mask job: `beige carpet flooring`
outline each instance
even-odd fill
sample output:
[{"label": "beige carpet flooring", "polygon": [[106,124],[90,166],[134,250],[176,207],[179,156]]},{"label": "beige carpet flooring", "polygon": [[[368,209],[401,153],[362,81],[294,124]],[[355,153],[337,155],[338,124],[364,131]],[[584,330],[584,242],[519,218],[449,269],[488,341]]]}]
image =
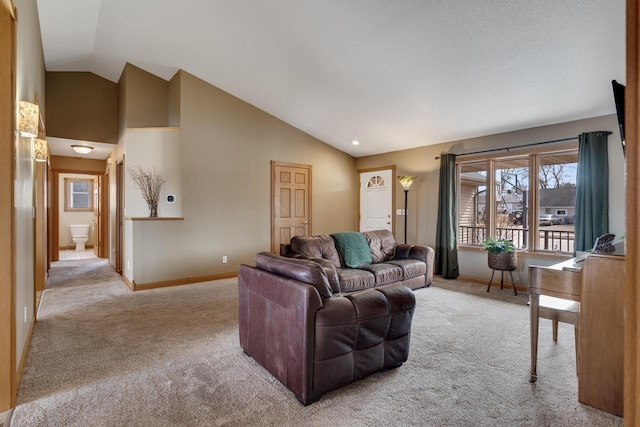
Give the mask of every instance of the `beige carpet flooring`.
[{"label": "beige carpet flooring", "polygon": [[237,281],[233,279],[131,293],[104,260],[80,260],[55,263],[43,298],[10,426],[194,426],[249,425],[381,426],[391,425],[454,426],[622,426],[621,419],[578,403],[573,327],[561,324],[559,342],[552,342],[550,322],[542,321],[537,384],[529,384],[529,322],[525,296],[513,297],[510,289],[488,293],[480,286],[454,281],[437,280],[433,287],[416,291],[417,307],[414,317],[409,360],[397,369],[377,374],[323,396],[318,402],[304,408],[286,388],[241,351],[238,340],[237,309]]}]

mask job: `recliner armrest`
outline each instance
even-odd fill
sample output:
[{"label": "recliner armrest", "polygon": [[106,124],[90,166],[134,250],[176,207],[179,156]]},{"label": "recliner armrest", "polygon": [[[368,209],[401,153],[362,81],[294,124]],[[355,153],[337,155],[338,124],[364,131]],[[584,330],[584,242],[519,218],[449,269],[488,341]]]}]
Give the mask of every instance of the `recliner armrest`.
[{"label": "recliner armrest", "polygon": [[310,400],[312,395],[313,347],[315,332],[314,323],[317,311],[323,306],[323,302],[316,288],[312,285],[268,271],[245,265],[240,265],[238,273],[238,285],[239,335],[241,348],[287,387],[292,390],[301,401],[306,402]]},{"label": "recliner armrest", "polygon": [[333,296],[333,290],[326,273],[325,268],[313,260],[300,258],[289,258],[272,254],[267,252],[260,252],[254,258],[257,268],[312,285],[316,288],[321,297],[326,298]]}]

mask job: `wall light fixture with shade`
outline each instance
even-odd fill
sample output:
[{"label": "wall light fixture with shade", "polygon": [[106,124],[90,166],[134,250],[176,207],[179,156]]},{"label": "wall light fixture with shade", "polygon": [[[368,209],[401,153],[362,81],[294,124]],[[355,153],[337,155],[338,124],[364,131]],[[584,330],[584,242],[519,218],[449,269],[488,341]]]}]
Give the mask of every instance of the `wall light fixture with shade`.
[{"label": "wall light fixture with shade", "polygon": [[48,159],[48,144],[45,138],[35,138],[34,141],[34,148],[33,157],[35,161],[42,162],[46,162]]},{"label": "wall light fixture with shade", "polygon": [[25,101],[20,101],[18,111],[18,123],[17,130],[24,136],[35,137],[38,135],[39,125],[39,108],[37,104],[32,103]]},{"label": "wall light fixture with shade", "polygon": [[405,196],[404,198],[404,202],[405,207],[404,212],[404,243],[407,244],[407,209],[408,193],[411,186],[414,181],[417,177],[413,176],[406,175],[404,176],[399,176],[397,177],[401,184],[403,188]]},{"label": "wall light fixture with shade", "polygon": [[91,152],[94,148],[94,147],[86,145],[71,145],[71,147],[76,153],[81,154],[87,154]]}]

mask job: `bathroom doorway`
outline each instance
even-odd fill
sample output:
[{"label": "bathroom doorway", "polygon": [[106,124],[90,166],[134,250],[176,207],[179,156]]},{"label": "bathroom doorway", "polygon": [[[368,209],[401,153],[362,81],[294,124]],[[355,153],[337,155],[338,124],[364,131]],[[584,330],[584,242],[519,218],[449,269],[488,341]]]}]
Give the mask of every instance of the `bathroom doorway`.
[{"label": "bathroom doorway", "polygon": [[52,261],[56,261],[95,258],[106,256],[105,239],[107,225],[102,220],[102,212],[106,209],[104,185],[104,175],[91,172],[64,170],[54,170],[51,183],[52,189],[51,219],[52,231]]}]

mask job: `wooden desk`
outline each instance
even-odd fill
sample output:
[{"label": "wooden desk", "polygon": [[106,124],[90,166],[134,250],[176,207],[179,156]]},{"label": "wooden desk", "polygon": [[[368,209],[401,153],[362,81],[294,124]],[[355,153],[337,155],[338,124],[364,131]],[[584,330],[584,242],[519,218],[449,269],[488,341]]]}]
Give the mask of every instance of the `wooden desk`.
[{"label": "wooden desk", "polygon": [[[538,318],[554,315],[562,322],[576,323],[576,342],[578,381],[578,401],[621,417],[623,416],[623,310],[624,256],[614,255],[590,254],[583,263],[575,264],[575,258],[549,267],[530,266],[529,273],[530,310],[531,314],[531,381],[536,381],[537,377],[536,366],[537,358]],[[545,295],[579,302],[578,312],[549,313],[539,303],[539,297]]]},{"label": "wooden desk", "polygon": [[623,292],[625,269],[625,256],[592,254],[587,258],[583,271],[580,324],[578,371],[578,401],[621,417],[623,416],[623,349],[624,345],[623,336],[624,321],[623,316]]}]

